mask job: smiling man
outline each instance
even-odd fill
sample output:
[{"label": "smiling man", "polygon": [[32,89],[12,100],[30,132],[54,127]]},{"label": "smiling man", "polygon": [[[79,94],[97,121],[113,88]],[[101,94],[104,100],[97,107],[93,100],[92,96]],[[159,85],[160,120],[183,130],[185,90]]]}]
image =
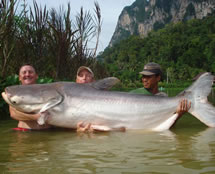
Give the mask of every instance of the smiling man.
[{"label": "smiling man", "polygon": [[[42,126],[37,123],[37,120],[40,116],[40,114],[33,114],[35,113],[30,114],[21,112],[10,106],[9,105],[9,109],[11,118],[12,118],[19,121],[18,123],[18,127],[12,129],[20,131],[37,130],[46,129],[50,127],[49,125],[44,125]],[[36,84],[36,83],[38,76],[33,66],[26,64],[21,67],[19,71],[19,81],[20,81],[22,85],[27,85]]]},{"label": "smiling man", "polygon": [[22,85],[26,85],[35,84],[37,80],[38,76],[34,68],[30,65],[24,65],[20,68],[19,73],[19,81],[20,81]]},{"label": "smiling man", "polygon": [[[142,71],[138,73],[142,75],[141,81],[142,79],[143,88],[140,88],[130,91],[131,93],[140,94],[150,95],[165,96],[163,97],[168,96],[166,93],[159,91],[158,84],[161,79],[162,75],[162,72],[161,67],[159,64],[152,62],[145,64],[143,71]],[[176,109],[176,113],[178,113],[179,117],[181,116],[190,109],[191,105],[191,103],[184,99],[183,98]]]},{"label": "smiling man", "polygon": [[143,94],[152,95],[167,96],[167,94],[163,92],[160,92],[158,86],[159,81],[161,80],[162,72],[160,65],[156,63],[152,62],[149,63],[144,66],[144,70],[138,73],[142,75],[142,79],[143,88],[139,88],[131,91],[131,93]]}]

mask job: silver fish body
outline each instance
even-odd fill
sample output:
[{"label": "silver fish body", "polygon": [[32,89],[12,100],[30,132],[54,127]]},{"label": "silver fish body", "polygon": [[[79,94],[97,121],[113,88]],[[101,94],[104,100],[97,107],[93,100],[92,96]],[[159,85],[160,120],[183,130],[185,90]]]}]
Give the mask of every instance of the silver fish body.
[{"label": "silver fish body", "polygon": [[39,84],[23,86],[21,85],[8,87],[2,95],[6,102],[21,111],[29,113],[35,113],[40,112],[42,116],[39,121],[40,124],[46,123],[57,126],[69,128],[75,128],[78,122],[90,123],[93,125],[107,126],[110,130],[117,128],[124,127],[127,129],[143,129],[159,131],[169,129],[174,123],[178,116],[175,112],[180,101],[184,98],[188,99],[192,104],[189,112],[210,127],[215,127],[215,108],[207,102],[207,97],[211,90],[213,76],[209,73],[205,73],[190,87],[177,96],[172,97],[149,96],[138,94],[134,94],[122,92],[107,91],[98,89],[98,84],[102,81],[91,84],[80,84],[69,82],[58,82],[50,84]]}]

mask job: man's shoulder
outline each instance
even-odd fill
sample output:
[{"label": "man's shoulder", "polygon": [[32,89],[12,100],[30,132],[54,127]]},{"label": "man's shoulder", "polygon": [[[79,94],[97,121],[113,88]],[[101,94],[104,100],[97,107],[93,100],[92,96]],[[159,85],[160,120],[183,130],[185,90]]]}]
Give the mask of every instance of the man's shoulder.
[{"label": "man's shoulder", "polygon": [[[130,91],[130,93],[138,94],[153,95],[153,94],[148,91],[148,90],[143,87],[144,88],[138,88]],[[162,96],[167,97],[168,95],[168,94],[164,92],[160,92],[160,91],[154,95],[158,96]]]},{"label": "man's shoulder", "polygon": [[159,96],[168,97],[168,94],[164,92],[159,92],[154,95]]},{"label": "man's shoulder", "polygon": [[130,93],[139,94],[152,95],[147,89],[143,88],[136,88],[138,89],[131,90]]}]

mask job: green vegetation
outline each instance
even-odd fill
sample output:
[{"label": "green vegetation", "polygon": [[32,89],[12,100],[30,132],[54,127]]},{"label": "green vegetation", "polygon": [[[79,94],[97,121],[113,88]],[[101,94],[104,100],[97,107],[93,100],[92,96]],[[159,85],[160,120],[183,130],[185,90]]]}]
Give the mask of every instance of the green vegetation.
[{"label": "green vegetation", "polygon": [[[53,9],[47,10],[46,7],[40,7],[39,8],[35,0],[33,8],[28,8],[24,0],[20,0],[18,4],[16,0],[1,0],[0,5],[0,77],[5,78],[10,75],[17,73],[21,65],[28,63],[32,64],[36,69],[40,76],[47,76],[58,80],[67,79],[74,80],[77,69],[80,65],[87,65],[99,69],[100,64],[97,64],[95,60],[101,28],[101,15],[99,6],[96,2],[93,14],[81,8],[79,13],[73,17],[71,14],[71,7],[69,2],[66,11],[61,8],[59,10]],[[88,48],[89,43],[93,38],[95,42],[95,48]],[[16,10],[19,4],[19,10]]]},{"label": "green vegetation", "polygon": [[195,8],[193,4],[191,3],[187,6],[186,11],[186,13],[185,13],[183,21],[185,21],[189,20],[189,17],[194,16],[196,16]]},{"label": "green vegetation", "polygon": [[173,3],[173,0],[167,0],[169,1],[163,0],[156,0],[155,8],[156,7],[162,9],[167,13],[170,13],[170,10]]},{"label": "green vegetation", "polygon": [[[6,86],[18,84],[18,78],[17,76],[20,66],[27,63],[33,65],[41,78],[38,83],[45,83],[53,80],[74,80],[79,66],[84,65],[90,66],[94,71],[98,79],[107,75],[102,65],[95,60],[101,29],[101,13],[98,3],[95,3],[95,9],[93,14],[81,8],[79,13],[73,17],[71,14],[71,7],[69,2],[66,11],[61,8],[59,10],[53,9],[47,10],[46,7],[40,7],[39,8],[35,0],[33,8],[28,8],[25,0],[13,0],[1,0],[0,3],[0,79],[0,92],[2,92]],[[2,98],[0,101],[0,119],[5,117],[5,116],[8,111],[5,103]],[[88,48],[89,43],[93,38],[95,42],[95,48]]]},{"label": "green vegetation", "polygon": [[105,49],[103,53],[98,56],[98,59],[103,61],[106,68],[110,76],[114,76],[119,77],[125,86],[135,86],[138,84],[140,77],[138,74],[146,63],[152,61],[159,63],[162,67],[164,72],[163,79],[166,80],[168,75],[168,82],[175,83],[181,81],[191,81],[198,73],[206,71],[215,73],[215,16],[211,16],[201,20],[194,19],[186,22],[180,22],[176,24],[169,24],[165,26],[165,28],[155,31],[150,32],[147,37],[141,38],[138,36],[132,36],[128,39],[124,40],[110,48]]},{"label": "green vegetation", "polygon": [[158,21],[154,23],[153,28],[156,32],[157,30],[162,28],[166,25],[162,22],[160,22]]},{"label": "green vegetation", "polygon": [[[150,10],[146,11],[145,7],[150,3],[146,0],[137,0],[130,6],[125,8],[126,11],[128,12],[129,16],[135,17],[138,22],[143,22],[150,17],[151,12]],[[137,8],[134,7],[138,7],[138,11]]]}]

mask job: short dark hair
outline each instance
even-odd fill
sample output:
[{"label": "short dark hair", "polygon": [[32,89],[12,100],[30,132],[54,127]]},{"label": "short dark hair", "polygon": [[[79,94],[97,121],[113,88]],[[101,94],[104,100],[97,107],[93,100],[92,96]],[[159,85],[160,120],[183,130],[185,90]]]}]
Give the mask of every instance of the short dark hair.
[{"label": "short dark hair", "polygon": [[22,67],[26,66],[30,66],[34,69],[35,73],[37,73],[36,70],[33,65],[29,63],[24,63],[26,64],[22,64],[19,69],[18,74],[19,74]]}]

